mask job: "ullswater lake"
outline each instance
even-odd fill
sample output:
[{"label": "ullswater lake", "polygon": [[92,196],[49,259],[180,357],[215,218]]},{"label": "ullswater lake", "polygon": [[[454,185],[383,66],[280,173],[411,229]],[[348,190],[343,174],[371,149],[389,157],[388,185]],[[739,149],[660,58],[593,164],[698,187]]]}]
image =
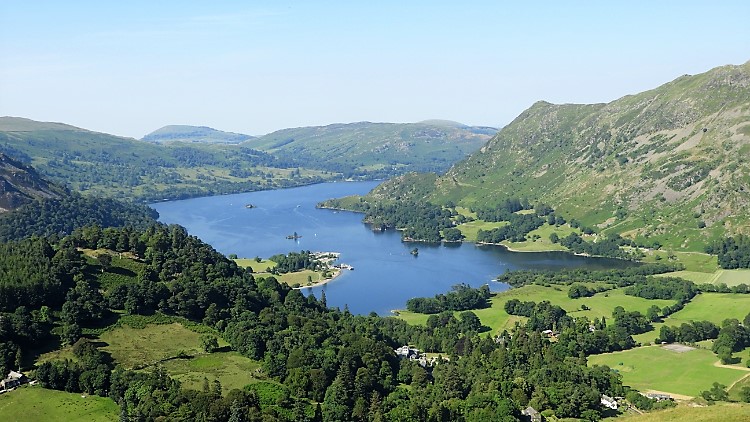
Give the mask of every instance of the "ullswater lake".
[{"label": "ullswater lake", "polygon": [[[199,198],[150,204],[160,213],[160,222],[183,225],[190,232],[226,255],[233,254],[246,258],[263,257],[300,250],[341,252],[339,262],[353,266],[354,270],[344,272],[334,280],[322,286],[302,289],[303,294],[314,294],[318,297],[325,290],[328,306],[347,307],[352,313],[365,314],[373,311],[388,316],[392,310],[405,308],[406,301],[413,297],[429,297],[449,291],[452,285],[464,283],[477,287],[488,283],[492,291],[505,291],[509,286],[493,281],[498,275],[510,270],[525,269],[552,269],[568,267],[582,267],[598,269],[626,266],[630,263],[611,259],[582,257],[563,252],[544,252],[524,253],[507,251],[503,246],[464,244],[431,244],[402,242],[398,231],[375,232],[362,222],[362,214],[316,208],[316,204],[326,199],[368,193],[379,181],[326,183],[294,188]],[[292,240],[285,238],[296,231],[300,239]],[[415,257],[409,252],[416,246],[420,253]],[[255,208],[246,208],[251,203]]]}]

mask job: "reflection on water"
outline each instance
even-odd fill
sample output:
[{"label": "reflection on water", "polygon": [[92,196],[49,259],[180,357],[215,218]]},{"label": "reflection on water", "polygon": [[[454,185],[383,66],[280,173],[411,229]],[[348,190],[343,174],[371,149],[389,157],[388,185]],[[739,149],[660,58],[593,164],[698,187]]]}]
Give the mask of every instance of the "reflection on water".
[{"label": "reflection on water", "polygon": [[[550,269],[568,267],[604,268],[625,265],[617,260],[587,258],[560,252],[538,253],[514,253],[497,246],[477,246],[473,244],[444,244],[404,243],[396,231],[373,231],[361,221],[361,214],[314,208],[317,203],[326,199],[369,192],[378,182],[354,182],[350,183],[328,183],[297,188],[191,199],[153,204],[162,222],[179,224],[221,252],[251,258],[303,250],[341,252],[340,261],[355,267],[325,286],[302,290],[304,294],[325,292],[329,306],[349,307],[351,312],[363,314],[373,311],[385,316],[390,310],[403,308],[409,298],[444,293],[457,283],[466,283],[476,287],[489,283],[493,291],[505,290],[507,286],[492,281],[498,274],[517,269]],[[303,237],[294,240],[285,238],[295,232]],[[420,253],[415,257],[409,252],[416,246]],[[250,203],[256,208],[245,208]]]}]

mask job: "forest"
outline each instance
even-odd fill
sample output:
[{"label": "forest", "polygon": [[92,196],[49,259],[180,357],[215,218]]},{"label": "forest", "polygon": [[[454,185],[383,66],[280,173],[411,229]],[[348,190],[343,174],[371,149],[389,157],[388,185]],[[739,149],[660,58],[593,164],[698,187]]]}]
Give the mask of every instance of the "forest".
[{"label": "forest", "polygon": [[158,217],[158,213],[150,207],[140,204],[93,196],[86,196],[76,193],[71,193],[60,198],[37,199],[11,212],[0,214],[0,241],[17,240],[33,236],[63,236],[71,233],[74,229],[87,226],[113,227],[130,225],[143,228],[154,223]]},{"label": "forest", "polygon": [[[35,343],[55,341],[72,346],[76,360],[51,360],[37,367],[37,377],[45,387],[110,397],[120,405],[125,420],[265,420],[382,421],[516,420],[521,409],[530,405],[563,417],[599,418],[603,410],[599,401],[600,394],[625,395],[618,376],[605,367],[588,368],[580,352],[596,349],[576,342],[552,343],[536,330],[546,324],[519,327],[496,338],[486,333],[472,311],[438,313],[430,316],[425,326],[411,326],[398,319],[356,315],[326,306],[324,302],[277,283],[273,277],[257,278],[179,227],[156,224],[143,229],[85,227],[52,243],[40,238],[5,243],[1,270],[3,297],[13,297],[23,302],[3,304],[0,328],[3,368],[13,367],[35,353]],[[212,329],[230,344],[231,349],[262,363],[263,370],[286,391],[288,399],[271,404],[260,402],[254,389],[222,392],[220,384],[202,392],[184,389],[164,371],[138,372],[124,369],[99,350],[90,338],[104,321],[114,321],[127,314],[179,316]],[[108,271],[109,260],[82,255],[82,249],[131,257],[143,264],[137,275],[125,283],[106,284],[100,277]],[[423,367],[416,362],[397,359],[392,350],[404,344],[412,344],[424,351],[440,353],[447,359]],[[23,292],[37,292],[27,297]]]},{"label": "forest", "polygon": [[409,311],[429,314],[434,314],[446,311],[461,311],[473,309],[479,309],[487,307],[490,294],[489,286],[485,285],[475,289],[466,284],[459,284],[452,287],[451,291],[445,294],[439,294],[432,298],[413,298],[407,301],[407,308]]},{"label": "forest", "polygon": [[718,257],[718,262],[721,268],[727,269],[746,268],[750,268],[750,237],[741,234],[733,237],[729,236],[706,247],[706,252],[710,254],[716,254]]}]

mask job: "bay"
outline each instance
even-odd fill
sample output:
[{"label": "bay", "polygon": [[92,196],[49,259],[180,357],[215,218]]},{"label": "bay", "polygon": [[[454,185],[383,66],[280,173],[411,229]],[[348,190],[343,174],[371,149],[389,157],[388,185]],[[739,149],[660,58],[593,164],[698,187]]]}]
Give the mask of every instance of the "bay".
[{"label": "bay", "polygon": [[[248,258],[258,257],[267,258],[274,254],[305,250],[341,252],[339,261],[355,267],[326,285],[303,289],[303,293],[319,296],[325,290],[328,306],[347,307],[352,313],[363,314],[373,312],[387,316],[393,309],[403,309],[408,299],[419,296],[431,296],[449,291],[458,282],[477,287],[488,283],[493,291],[506,290],[509,286],[492,281],[496,276],[510,270],[523,269],[550,269],[570,267],[604,268],[621,267],[629,264],[618,260],[582,257],[563,252],[513,253],[500,246],[478,246],[470,243],[445,245],[402,242],[397,231],[375,232],[362,222],[362,214],[334,210],[316,209],[316,204],[326,199],[366,193],[376,186],[379,182],[337,182],[295,188],[189,199],[151,204],[160,214],[160,222],[183,225],[190,232],[226,255],[233,254]],[[296,231],[301,237],[295,240],[285,238]],[[416,246],[420,253],[415,257],[409,252]]]}]

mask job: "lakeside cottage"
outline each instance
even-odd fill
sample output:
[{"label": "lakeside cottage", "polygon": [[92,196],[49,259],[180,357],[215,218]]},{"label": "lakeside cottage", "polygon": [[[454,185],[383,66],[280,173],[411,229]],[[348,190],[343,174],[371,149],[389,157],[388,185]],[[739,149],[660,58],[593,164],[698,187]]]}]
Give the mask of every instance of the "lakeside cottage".
[{"label": "lakeside cottage", "polygon": [[13,389],[27,382],[28,380],[26,376],[22,373],[11,370],[6,378],[0,381],[0,390],[5,391]]}]

